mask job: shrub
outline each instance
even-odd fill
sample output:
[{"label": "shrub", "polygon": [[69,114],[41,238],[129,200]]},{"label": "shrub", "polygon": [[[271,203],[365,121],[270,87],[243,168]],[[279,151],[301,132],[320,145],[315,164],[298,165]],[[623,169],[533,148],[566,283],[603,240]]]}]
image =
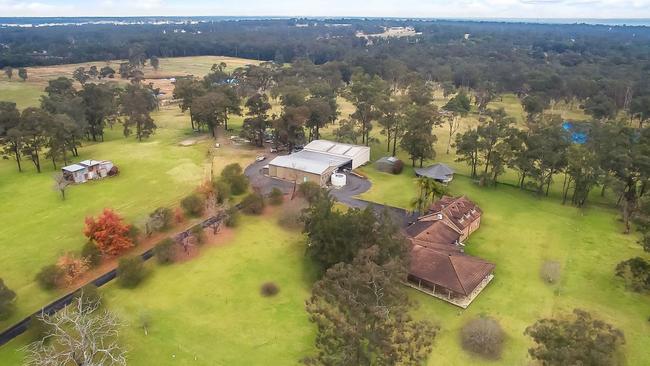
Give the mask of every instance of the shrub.
[{"label": "shrub", "polygon": [[102,257],[101,252],[93,242],[87,242],[83,247],[81,253],[81,257],[86,259],[87,262],[90,267],[95,267],[101,263]]},{"label": "shrub", "polygon": [[64,278],[64,274],[62,270],[56,265],[47,265],[41,269],[41,271],[37,274],[36,279],[39,284],[43,289],[47,290],[51,290],[59,286],[63,282]]},{"label": "shrub", "polygon": [[190,229],[190,231],[192,235],[195,239],[197,244],[199,245],[204,244],[206,239],[205,237],[205,233],[203,227],[200,225],[196,225]]},{"label": "shrub", "polygon": [[232,194],[235,195],[239,195],[244,193],[247,191],[249,183],[248,177],[244,175],[240,175],[229,178],[230,189]]},{"label": "shrub", "polygon": [[575,309],[572,317],[557,319],[541,319],[534,324],[526,328],[524,334],[531,337],[536,345],[528,350],[532,358],[544,365],[614,365],[618,364],[620,346],[626,342],[622,331],[601,320],[595,319],[586,311]]},{"label": "shrub", "polygon": [[132,241],[134,245],[134,246],[139,244],[139,240],[140,230],[137,226],[133,225],[130,225],[129,228],[128,232],[128,236]]},{"label": "shrub", "polygon": [[545,261],[542,266],[540,270],[540,275],[543,280],[549,284],[553,284],[559,281],[561,273],[561,267],[559,262],[555,261]]},{"label": "shrub", "polygon": [[145,271],[142,258],[139,256],[128,258],[123,258],[119,260],[117,271],[117,281],[120,286],[126,288],[134,288],[144,279],[145,275]]},{"label": "shrub", "polygon": [[239,214],[240,216],[239,210],[235,207],[234,206],[229,208],[226,211],[226,216],[224,220],[224,224],[228,227],[236,227],[239,221]]},{"label": "shrub", "polygon": [[84,235],[91,241],[96,244],[99,249],[103,254],[110,255],[116,255],[120,254],[134,246],[135,229],[132,225],[123,224],[123,219],[113,211],[109,209],[104,209],[103,213],[97,219],[90,217],[86,218],[85,223]]},{"label": "shrub", "polygon": [[258,193],[251,193],[243,199],[241,203],[242,211],[247,214],[257,215],[261,214],[263,210],[265,205],[264,203],[264,199],[262,195]]},{"label": "shrub", "polygon": [[175,242],[173,239],[167,238],[156,244],[153,250],[154,255],[158,263],[162,264],[166,264],[173,263],[175,258]]},{"label": "shrub", "polygon": [[237,163],[233,163],[228,165],[222,169],[220,182],[221,181],[230,187],[230,193],[234,195],[239,195],[245,193],[248,187],[249,182],[247,177],[243,173],[241,166]]},{"label": "shrub", "polygon": [[310,204],[316,201],[320,197],[322,193],[322,189],[319,185],[313,182],[304,182],[299,185],[298,191],[301,196]]},{"label": "shrub", "polygon": [[269,202],[270,204],[275,206],[280,205],[282,204],[284,199],[284,195],[282,191],[278,188],[274,187],[270,193],[269,196]]},{"label": "shrub", "polygon": [[16,296],[15,292],[7,287],[2,279],[0,277],[0,320],[4,320],[10,317],[14,310],[14,303]]},{"label": "shrub", "polygon": [[469,352],[491,359],[498,359],[501,355],[505,334],[497,321],[489,317],[473,319],[466,323],[461,330],[461,337],[462,347]]},{"label": "shrub", "polygon": [[63,281],[68,285],[72,284],[75,280],[85,273],[90,267],[88,261],[83,257],[78,257],[71,253],[66,253],[57,260],[57,265],[63,274]]},{"label": "shrub", "polygon": [[91,309],[95,309],[100,306],[102,302],[102,298],[97,287],[92,283],[84,286],[78,290],[75,294],[74,299],[81,299],[82,310],[86,311]]},{"label": "shrub", "polygon": [[650,290],[650,262],[640,257],[636,257],[619,263],[616,268],[616,276],[623,278],[627,287],[634,291],[639,292],[646,290]]},{"label": "shrub", "polygon": [[224,203],[230,198],[231,194],[231,189],[229,184],[223,180],[218,180],[214,182],[214,189],[216,202],[219,204],[223,204]]},{"label": "shrub", "polygon": [[403,161],[399,160],[396,160],[392,167],[392,174],[401,174],[401,173],[403,170],[404,165]]},{"label": "shrub", "polygon": [[147,235],[157,231],[162,231],[168,228],[171,223],[173,216],[173,211],[169,208],[159,207],[150,214],[146,224],[146,229]]},{"label": "shrub", "polygon": [[181,200],[181,206],[186,214],[190,216],[200,216],[203,212],[205,204],[203,198],[197,194],[191,194]]},{"label": "shrub", "polygon": [[261,295],[265,297],[269,297],[274,296],[279,292],[279,288],[275,283],[271,282],[267,282],[261,285],[260,291]]}]

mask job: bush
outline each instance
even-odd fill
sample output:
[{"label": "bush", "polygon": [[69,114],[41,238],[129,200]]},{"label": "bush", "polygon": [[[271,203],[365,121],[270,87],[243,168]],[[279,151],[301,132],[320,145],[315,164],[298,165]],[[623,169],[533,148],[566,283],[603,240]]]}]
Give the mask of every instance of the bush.
[{"label": "bush", "polygon": [[37,274],[36,279],[39,284],[43,289],[47,290],[51,290],[56,288],[61,285],[64,279],[64,274],[62,270],[58,266],[53,264],[54,265],[48,265],[42,268],[40,272]]},{"label": "bush", "polygon": [[214,184],[214,188],[216,201],[219,205],[224,203],[230,198],[231,194],[231,189],[230,185],[226,182],[222,180],[217,180]]},{"label": "bush", "polygon": [[120,286],[126,288],[134,288],[144,279],[145,275],[145,271],[142,258],[139,256],[128,258],[123,258],[119,260],[117,271],[117,281]]},{"label": "bush", "polygon": [[237,163],[233,163],[228,165],[222,170],[221,175],[221,181],[227,184],[230,188],[230,193],[234,195],[239,195],[245,193],[248,187],[249,182],[247,177],[243,173],[241,166]]},{"label": "bush", "polygon": [[200,225],[193,226],[190,230],[191,235],[195,238],[197,244],[199,245],[204,244],[206,240],[204,228]]},{"label": "bush", "polygon": [[85,259],[90,267],[95,267],[101,263],[102,257],[101,252],[93,242],[87,242],[83,247],[81,253],[81,257]]},{"label": "bush", "polygon": [[146,224],[147,235],[157,231],[162,231],[168,228],[172,222],[173,216],[173,211],[169,208],[159,207],[150,214]]},{"label": "bush", "polygon": [[561,267],[559,262],[555,261],[545,261],[542,266],[540,271],[540,275],[543,280],[549,284],[553,284],[559,281],[561,273]]},{"label": "bush", "polygon": [[269,202],[270,204],[275,206],[280,205],[283,203],[284,199],[284,195],[282,191],[278,188],[274,187],[270,193],[269,196]]},{"label": "bush", "polygon": [[63,279],[66,285],[71,285],[90,268],[88,261],[83,257],[78,257],[71,253],[66,253],[57,260],[57,265],[63,273]]},{"label": "bush", "polygon": [[279,292],[279,288],[275,283],[271,282],[268,282],[261,285],[260,291],[261,295],[265,297],[269,297],[274,296]]},{"label": "bush", "polygon": [[248,178],[244,175],[238,175],[240,176],[235,176],[229,179],[231,193],[234,195],[240,195],[246,192],[248,188],[249,182]]},{"label": "bush", "polygon": [[134,225],[130,225],[128,231],[127,235],[131,240],[133,244],[134,245],[138,245],[139,241],[140,229]]},{"label": "bush", "polygon": [[392,167],[392,174],[401,174],[401,173],[403,170],[404,165],[403,161],[399,160],[396,160]]},{"label": "bush", "polygon": [[501,355],[505,334],[497,321],[491,318],[486,317],[473,319],[466,323],[461,330],[461,337],[462,347],[469,352],[491,359],[498,359]]},{"label": "bush", "polygon": [[74,299],[81,299],[82,310],[86,311],[90,309],[94,309],[99,306],[100,306],[102,302],[102,298],[97,287],[92,283],[84,286],[78,290],[75,294]]},{"label": "bush", "polygon": [[203,212],[205,205],[203,198],[197,194],[191,194],[181,200],[181,206],[186,214],[190,216],[200,216]]},{"label": "bush", "polygon": [[169,264],[174,262],[175,258],[175,242],[173,239],[167,238],[156,244],[153,250],[154,255],[156,259],[159,264]]},{"label": "bush", "polygon": [[122,217],[117,214],[112,210],[108,209],[104,209],[102,214],[96,218],[90,217],[86,217],[85,224],[84,235],[98,247],[103,254],[114,256],[120,254],[134,246],[134,240],[137,236],[137,229],[132,225],[124,224]]},{"label": "bush", "polygon": [[258,193],[251,193],[243,199],[241,203],[242,211],[247,214],[258,215],[262,213],[265,205],[264,203],[264,199],[262,195]]},{"label": "bush", "polygon": [[239,221],[240,214],[238,209],[234,206],[229,208],[226,211],[226,216],[224,220],[224,224],[228,227],[236,227]]},{"label": "bush", "polygon": [[183,222],[184,220],[184,216],[183,211],[181,208],[177,207],[174,210],[174,219],[175,223],[179,224]]},{"label": "bush", "polygon": [[650,290],[650,262],[640,257],[636,257],[619,263],[616,268],[616,276],[623,278],[628,288],[636,292],[640,292]]},{"label": "bush", "polygon": [[3,279],[0,278],[0,320],[4,320],[10,317],[14,310],[14,303],[16,296],[15,292],[7,287],[4,283]]},{"label": "bush", "polygon": [[317,184],[313,182],[304,182],[299,185],[298,191],[301,196],[310,204],[314,202],[321,196],[322,192],[322,188]]}]

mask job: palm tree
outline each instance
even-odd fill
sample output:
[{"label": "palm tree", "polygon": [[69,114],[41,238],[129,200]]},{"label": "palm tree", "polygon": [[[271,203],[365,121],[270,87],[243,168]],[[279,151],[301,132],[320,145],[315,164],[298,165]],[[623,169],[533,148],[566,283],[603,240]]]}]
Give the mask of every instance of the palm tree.
[{"label": "palm tree", "polygon": [[419,196],[415,198],[411,201],[411,207],[419,213],[423,213],[423,209],[433,203],[437,197],[440,198],[446,194],[447,194],[447,187],[433,179],[425,177],[419,177],[417,180],[417,185],[419,189]]}]

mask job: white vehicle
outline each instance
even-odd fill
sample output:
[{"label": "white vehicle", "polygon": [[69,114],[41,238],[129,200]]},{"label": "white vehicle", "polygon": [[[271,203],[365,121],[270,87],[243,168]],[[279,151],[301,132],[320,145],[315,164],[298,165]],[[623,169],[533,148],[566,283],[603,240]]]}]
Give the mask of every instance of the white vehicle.
[{"label": "white vehicle", "polygon": [[257,156],[255,160],[258,162],[265,160],[267,158],[263,155],[258,155],[260,156]]}]

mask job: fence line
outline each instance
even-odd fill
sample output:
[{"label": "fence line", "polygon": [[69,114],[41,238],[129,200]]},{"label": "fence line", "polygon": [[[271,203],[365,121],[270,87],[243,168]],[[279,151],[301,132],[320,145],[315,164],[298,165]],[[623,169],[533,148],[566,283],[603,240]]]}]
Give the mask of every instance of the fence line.
[{"label": "fence line", "polygon": [[[27,330],[33,317],[43,314],[50,315],[62,309],[73,301],[75,294],[79,291],[77,289],[57,299],[5,330],[0,333],[0,346],[4,345]],[[215,215],[210,217],[198,224],[188,229],[173,236],[173,239],[180,245],[185,239],[191,235],[191,230],[199,224],[204,229],[219,224],[225,217],[224,212],[220,212]],[[91,284],[100,287],[113,280],[117,275],[117,269],[112,269],[89,282],[85,285]],[[139,255],[145,262],[153,257],[153,247]],[[239,209],[239,205],[235,205]]]}]

